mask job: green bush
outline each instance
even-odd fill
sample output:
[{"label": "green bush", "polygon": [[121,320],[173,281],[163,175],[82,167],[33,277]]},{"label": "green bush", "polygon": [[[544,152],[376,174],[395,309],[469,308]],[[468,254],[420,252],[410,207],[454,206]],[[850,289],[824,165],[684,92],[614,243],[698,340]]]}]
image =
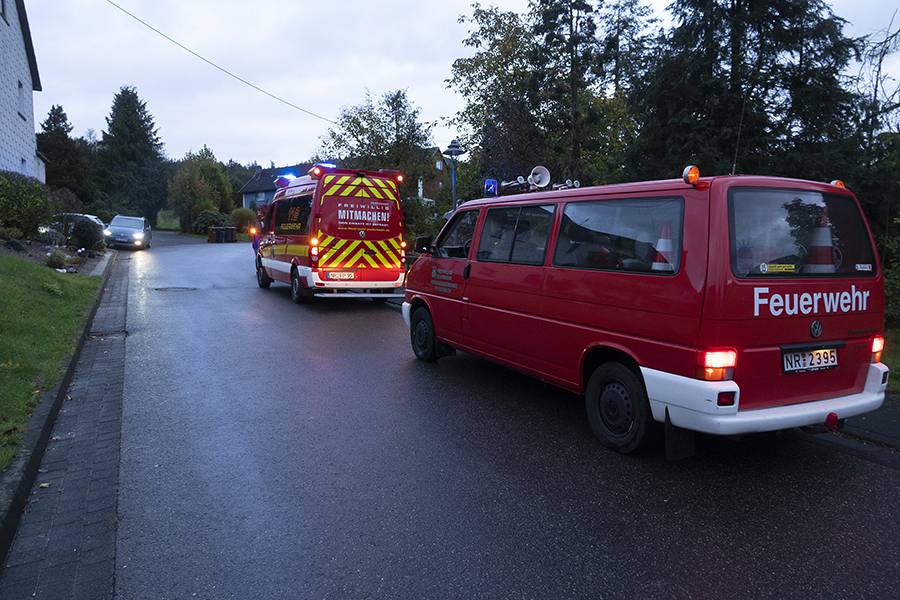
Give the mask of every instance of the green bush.
[{"label": "green bush", "polygon": [[23,237],[22,231],[16,227],[0,227],[0,234],[10,238],[14,238],[18,239]]},{"label": "green bush", "polygon": [[72,237],[76,247],[88,250],[96,250],[100,248],[104,240],[102,228],[97,223],[84,219],[78,219],[75,223],[72,230]]},{"label": "green bush", "polygon": [[64,235],[57,231],[50,230],[39,234],[32,239],[45,245],[52,246],[57,246],[64,245],[66,240]]},{"label": "green bush", "polygon": [[54,249],[49,255],[46,260],[46,264],[50,267],[56,269],[62,269],[66,268],[66,256],[64,252],[58,249]]},{"label": "green bush", "polygon": [[204,210],[196,218],[193,225],[193,232],[199,234],[207,234],[210,227],[225,227],[230,225],[230,221],[228,216],[218,211],[210,210]]},{"label": "green bush", "polygon": [[35,179],[27,177],[17,173],[0,171],[0,227],[18,229],[25,237],[32,237],[37,234],[39,225],[50,217],[50,208],[48,199],[40,183]]},{"label": "green bush", "polygon": [[250,225],[255,222],[256,217],[256,213],[250,209],[242,208],[235,208],[230,215],[231,224],[238,229],[239,232],[246,233]]}]

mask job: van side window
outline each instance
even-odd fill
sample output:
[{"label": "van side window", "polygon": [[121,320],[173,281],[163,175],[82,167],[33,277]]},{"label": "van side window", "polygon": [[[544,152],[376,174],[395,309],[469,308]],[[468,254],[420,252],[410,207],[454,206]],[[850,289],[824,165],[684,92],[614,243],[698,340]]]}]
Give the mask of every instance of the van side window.
[{"label": "van side window", "polygon": [[312,196],[304,196],[296,198],[280,200],[277,204],[275,214],[274,229],[274,233],[288,235],[308,235],[309,227],[309,219]]},{"label": "van side window", "polygon": [[479,243],[477,257],[478,261],[509,262],[518,264],[537,265],[543,264],[556,205],[495,208],[488,210]]},{"label": "van side window", "polygon": [[276,204],[273,203],[267,207],[265,221],[265,232],[271,232],[272,230],[274,213]]},{"label": "van side window", "polygon": [[469,210],[456,213],[445,228],[443,233],[435,244],[436,256],[443,258],[466,259],[470,248],[478,216],[478,210]]},{"label": "van side window", "polygon": [[554,266],[565,267],[667,274],[676,273],[680,267],[683,221],[683,198],[642,198],[579,202],[570,202],[565,208],[556,245],[553,262]]}]

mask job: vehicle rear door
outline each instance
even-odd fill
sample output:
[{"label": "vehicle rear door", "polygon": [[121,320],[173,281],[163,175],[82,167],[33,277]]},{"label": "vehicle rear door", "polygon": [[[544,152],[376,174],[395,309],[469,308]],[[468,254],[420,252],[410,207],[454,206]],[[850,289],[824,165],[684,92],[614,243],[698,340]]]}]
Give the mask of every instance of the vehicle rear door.
[{"label": "vehicle rear door", "polygon": [[871,236],[856,199],[846,190],[825,184],[746,177],[730,187],[713,182],[715,195],[712,203],[710,280],[722,283],[708,289],[701,332],[703,345],[737,348],[738,356],[733,378],[741,388],[740,410],[781,406],[862,392],[871,359],[873,338],[882,332],[885,301],[882,277]]}]

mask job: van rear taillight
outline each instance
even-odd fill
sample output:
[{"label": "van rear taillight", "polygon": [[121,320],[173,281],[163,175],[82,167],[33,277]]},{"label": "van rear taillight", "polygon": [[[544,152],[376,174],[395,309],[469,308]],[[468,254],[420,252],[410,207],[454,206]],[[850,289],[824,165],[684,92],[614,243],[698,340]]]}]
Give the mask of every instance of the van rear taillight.
[{"label": "van rear taillight", "polygon": [[881,336],[877,336],[873,339],[872,350],[872,363],[881,362],[881,358],[883,350],[885,345],[885,339]]},{"label": "van rear taillight", "polygon": [[721,381],[733,379],[733,374],[737,356],[736,350],[731,349],[727,350],[701,351],[697,352],[697,363],[695,377],[699,379],[710,381]]}]

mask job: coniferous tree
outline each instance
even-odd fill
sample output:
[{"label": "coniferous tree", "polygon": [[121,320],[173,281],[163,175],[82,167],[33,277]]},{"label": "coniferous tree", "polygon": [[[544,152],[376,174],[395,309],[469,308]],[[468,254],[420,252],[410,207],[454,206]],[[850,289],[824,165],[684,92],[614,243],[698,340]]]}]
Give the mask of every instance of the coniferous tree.
[{"label": "coniferous tree", "polygon": [[540,120],[553,147],[553,162],[547,167],[562,178],[579,178],[584,170],[582,152],[590,125],[598,120],[598,116],[585,101],[585,91],[590,90],[596,81],[598,55],[596,51],[597,9],[586,0],[537,0],[536,5],[536,20],[533,31],[537,38],[532,55],[533,73],[531,92],[539,97],[541,105]]},{"label": "coniferous tree", "polygon": [[102,170],[101,187],[110,203],[120,206],[125,210],[147,217],[152,224],[156,223],[157,212],[166,205],[166,185],[167,177],[164,157],[162,153],[163,145],[145,103],[141,101],[133,87],[122,87],[115,97],[107,122],[108,130],[103,132],[99,145],[98,158]]},{"label": "coniferous tree", "polygon": [[749,172],[821,179],[829,172],[843,172],[855,158],[853,124],[856,120],[853,96],[842,74],[854,49],[854,42],[842,35],[842,23],[821,0],[778,0],[762,3],[745,0],[678,0],[671,6],[677,22],[672,32],[658,40],[653,66],[633,97],[640,105],[642,121],[640,138],[630,151],[635,177],[676,176],[687,163],[698,164],[705,173]]},{"label": "coniferous tree", "polygon": [[46,120],[41,124],[43,130],[36,134],[38,150],[47,157],[46,183],[53,189],[67,189],[74,193],[83,204],[89,204],[92,199],[92,180],[89,162],[89,150],[70,136],[73,127],[69,122],[62,106],[53,105]]}]

